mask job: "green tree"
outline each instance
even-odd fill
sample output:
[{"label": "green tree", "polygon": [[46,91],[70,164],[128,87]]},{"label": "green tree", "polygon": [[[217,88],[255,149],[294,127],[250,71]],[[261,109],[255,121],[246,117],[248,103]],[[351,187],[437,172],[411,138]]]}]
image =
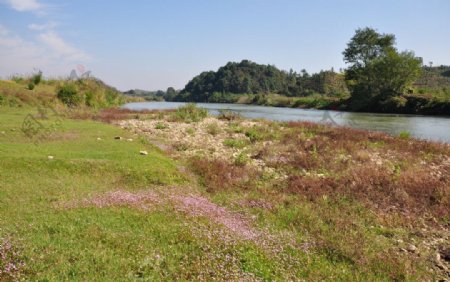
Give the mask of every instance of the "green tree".
[{"label": "green tree", "polygon": [[411,51],[398,52],[395,46],[395,36],[391,34],[381,34],[370,28],[358,29],[348,44],[347,48],[343,53],[345,62],[350,64],[345,76],[348,85],[352,95],[352,108],[357,109],[376,107],[382,103],[402,94],[407,86],[415,80],[420,75],[422,60],[414,55]]},{"label": "green tree", "polygon": [[163,97],[164,97],[164,100],[169,101],[173,101],[176,95],[178,94],[176,90],[172,87],[168,87],[166,91],[166,92]]}]

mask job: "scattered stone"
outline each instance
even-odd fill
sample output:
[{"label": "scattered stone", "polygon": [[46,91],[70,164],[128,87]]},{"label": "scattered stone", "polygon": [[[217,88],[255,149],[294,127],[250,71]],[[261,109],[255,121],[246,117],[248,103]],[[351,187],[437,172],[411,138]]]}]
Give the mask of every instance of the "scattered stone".
[{"label": "scattered stone", "polygon": [[416,252],[417,251],[417,247],[411,244],[409,246],[408,244],[407,250],[410,252]]},{"label": "scattered stone", "polygon": [[448,262],[450,262],[450,246],[449,248],[443,249],[440,253],[440,254],[442,258],[443,259]]},{"label": "scattered stone", "polygon": [[48,158],[49,160],[53,160],[54,158],[54,156],[49,155]]},{"label": "scattered stone", "polygon": [[148,152],[146,151],[140,151],[140,155],[148,155]]},{"label": "scattered stone", "polygon": [[131,139],[127,139],[128,142],[132,142],[134,140],[130,138]]},{"label": "scattered stone", "polygon": [[97,139],[98,141],[102,140],[102,138],[98,137]]},{"label": "scattered stone", "polygon": [[124,139],[120,136],[117,136],[113,138],[116,140],[120,140]]}]

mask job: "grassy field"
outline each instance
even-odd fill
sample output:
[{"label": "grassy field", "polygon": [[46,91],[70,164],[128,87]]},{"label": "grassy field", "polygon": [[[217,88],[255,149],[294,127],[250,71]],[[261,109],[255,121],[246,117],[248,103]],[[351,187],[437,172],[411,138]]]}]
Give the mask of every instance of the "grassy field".
[{"label": "grassy field", "polygon": [[[321,280],[372,281],[433,280],[446,275],[432,260],[442,246],[448,246],[448,220],[445,216],[448,187],[444,187],[441,197],[434,206],[425,201],[418,212],[411,210],[409,219],[400,212],[393,212],[380,203],[379,209],[372,204],[381,196],[374,192],[367,197],[325,192],[321,188],[332,189],[331,180],[341,168],[343,180],[348,155],[365,145],[371,153],[397,151],[399,159],[420,148],[423,153],[420,158],[434,165],[448,158],[448,147],[375,135],[368,142],[362,133],[353,138],[347,133],[348,142],[342,141],[325,155],[336,157],[338,149],[343,163],[320,157],[319,151],[329,148],[323,135],[333,133],[321,127],[305,124],[283,125],[239,120],[225,121],[196,115],[197,122],[184,122],[186,115],[178,113],[104,113],[98,118],[110,121],[126,118],[139,125],[122,124],[128,130],[98,121],[63,118],[55,127],[55,118],[36,120],[51,132],[40,139],[30,139],[20,130],[28,112],[36,117],[37,109],[0,107],[0,258],[0,280],[81,281],[141,280],[146,281],[173,280]],[[261,151],[259,158],[274,161],[259,168],[251,164],[257,159],[247,155],[257,154],[268,140],[283,142],[286,151]],[[302,163],[289,158],[295,145],[299,154],[306,153],[311,162]],[[382,176],[374,173],[359,180],[375,187]],[[405,163],[398,163],[399,176],[415,168]],[[360,153],[356,169],[374,156]],[[403,204],[408,208],[423,198],[411,196]],[[438,222],[429,225],[425,213]],[[397,158],[385,164],[396,168]],[[207,152],[195,151],[195,142]],[[407,250],[413,243],[418,250]],[[449,185],[446,175],[442,183]],[[228,159],[215,157],[225,154]],[[409,142],[414,145],[402,149]],[[438,171],[449,169],[443,166]],[[159,145],[164,151],[151,144]]]}]

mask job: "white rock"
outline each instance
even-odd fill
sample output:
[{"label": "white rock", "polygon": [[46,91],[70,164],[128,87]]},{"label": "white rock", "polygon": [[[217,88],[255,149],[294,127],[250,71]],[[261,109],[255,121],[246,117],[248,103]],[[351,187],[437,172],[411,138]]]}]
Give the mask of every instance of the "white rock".
[{"label": "white rock", "polygon": [[415,246],[411,244],[409,246],[408,244],[407,250],[410,252],[416,252],[417,249],[416,246]]},{"label": "white rock", "polygon": [[127,139],[128,142],[132,142],[134,140],[130,138],[131,139]]},{"label": "white rock", "polygon": [[140,151],[140,155],[148,155],[148,152],[146,151]]},{"label": "white rock", "polygon": [[54,156],[49,155],[48,158],[49,160],[53,160],[54,158]]},{"label": "white rock", "polygon": [[97,139],[98,141],[102,140],[102,138],[98,137]]}]

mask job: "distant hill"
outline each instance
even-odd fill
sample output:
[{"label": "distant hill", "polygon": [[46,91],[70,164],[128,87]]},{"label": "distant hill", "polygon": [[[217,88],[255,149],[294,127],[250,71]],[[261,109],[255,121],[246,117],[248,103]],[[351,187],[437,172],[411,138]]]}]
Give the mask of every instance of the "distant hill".
[{"label": "distant hill", "polygon": [[297,73],[293,71],[283,71],[272,65],[264,65],[255,63],[248,60],[244,60],[238,63],[236,62],[230,62],[216,71],[206,71],[193,78],[178,95],[175,100],[182,101],[205,102],[217,102],[221,100],[229,100],[234,101],[240,94],[258,94],[262,93],[271,94],[278,94],[290,97],[301,97],[308,96],[314,93],[318,93],[326,95],[340,95],[348,93],[344,80],[344,76],[331,70],[309,75],[305,70],[301,73]]},{"label": "distant hill", "polygon": [[106,84],[102,81],[92,77],[75,80],[65,79],[45,79],[41,78],[37,84],[33,83],[33,77],[23,77],[15,76],[8,80],[0,80],[0,106],[27,106],[65,104],[72,107],[83,107],[100,108],[120,105],[129,101],[124,95],[115,88]]}]

